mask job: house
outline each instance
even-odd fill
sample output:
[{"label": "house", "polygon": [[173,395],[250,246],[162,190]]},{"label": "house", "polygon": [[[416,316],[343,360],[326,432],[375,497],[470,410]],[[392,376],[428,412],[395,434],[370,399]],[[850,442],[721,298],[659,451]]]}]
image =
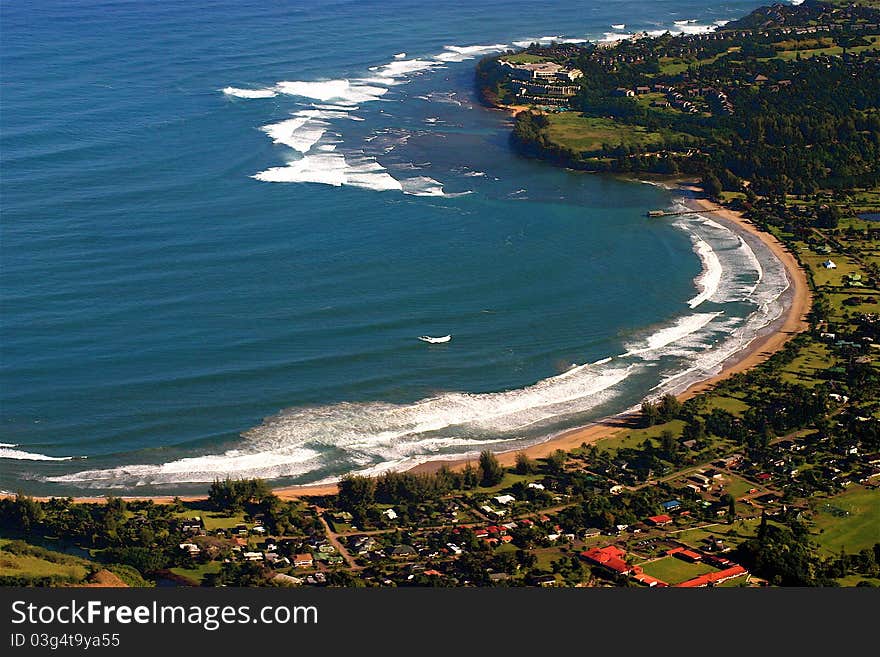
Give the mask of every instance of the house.
[{"label": "house", "polygon": [[821,262],[823,268],[830,269],[835,269],[838,267],[837,266],[833,261],[829,259],[822,263]]},{"label": "house", "polygon": [[612,545],[601,548],[595,548],[581,552],[580,556],[587,561],[617,574],[626,575],[630,574],[633,570],[632,566],[626,563],[624,559],[626,555],[625,551]]},{"label": "house", "polygon": [[665,511],[670,512],[678,510],[681,506],[681,502],[677,499],[674,499],[661,503],[661,505]]},{"label": "house", "polygon": [[601,530],[598,528],[590,527],[583,530],[582,534],[584,538],[589,538],[601,535]]},{"label": "house", "polygon": [[667,550],[667,554],[686,561],[695,562],[702,560],[702,555],[699,553],[692,550],[680,547]]},{"label": "house", "polygon": [[418,556],[418,552],[412,546],[400,544],[394,547],[391,551],[390,556],[396,559],[406,559]]},{"label": "house", "polygon": [[658,527],[662,527],[671,524],[673,520],[672,517],[666,514],[652,516],[647,518],[647,521],[653,525]]},{"label": "house", "polygon": [[668,587],[667,583],[663,581],[641,572],[633,573],[632,579],[640,583],[649,587]]},{"label": "house", "polygon": [[630,97],[634,97],[635,93],[633,90],[621,87],[620,87],[615,90],[614,95],[617,96]]},{"label": "house", "polygon": [[642,95],[651,93],[651,90],[650,86],[637,86],[634,91],[636,95]]},{"label": "house", "polygon": [[538,490],[545,490],[545,486],[543,484],[532,482],[530,482],[526,487]]},{"label": "house", "polygon": [[186,542],[188,543],[181,543],[179,546],[180,549],[187,552],[189,555],[194,556],[201,552],[200,548],[194,543]]},{"label": "house", "polygon": [[390,522],[398,518],[398,514],[391,507],[382,512],[382,515],[386,517]]},{"label": "house", "polygon": [[313,559],[311,554],[306,553],[294,555],[293,564],[295,568],[309,568],[313,566]]},{"label": "house", "polygon": [[252,562],[261,561],[265,558],[261,552],[243,552],[242,557],[247,561]]},{"label": "house", "polygon": [[504,495],[500,495],[493,498],[498,504],[506,506],[510,504],[516,500],[512,495],[506,494]]},{"label": "house", "polygon": [[551,586],[555,586],[556,582],[556,576],[551,574],[547,574],[545,575],[541,575],[533,576],[531,579],[532,584],[544,587]]},{"label": "house", "polygon": [[735,565],[727,569],[715,572],[704,574],[676,585],[676,587],[687,588],[713,586],[717,585],[744,574],[748,572],[745,568],[739,565]]}]

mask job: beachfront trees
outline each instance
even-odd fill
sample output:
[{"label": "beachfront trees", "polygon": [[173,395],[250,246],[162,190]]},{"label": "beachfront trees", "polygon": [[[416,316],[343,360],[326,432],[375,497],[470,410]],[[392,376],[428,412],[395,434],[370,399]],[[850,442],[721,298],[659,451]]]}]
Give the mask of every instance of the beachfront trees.
[{"label": "beachfront trees", "polygon": [[270,489],[266,482],[260,479],[232,479],[228,477],[223,481],[215,480],[211,485],[208,498],[209,502],[215,509],[232,514],[242,510],[246,504],[260,500],[267,496],[272,494]]},{"label": "beachfront trees", "polygon": [[711,198],[715,199],[719,198],[723,190],[722,184],[718,176],[711,172],[704,175],[702,182],[702,186],[705,193]]},{"label": "beachfront trees", "polygon": [[344,509],[351,511],[355,509],[365,508],[375,502],[376,480],[372,478],[356,475],[347,475],[339,481],[339,491],[337,499],[338,506]]},{"label": "beachfront trees", "polygon": [[649,427],[659,423],[659,412],[657,406],[649,400],[644,400],[641,406],[641,412],[644,425]]},{"label": "beachfront trees", "polygon": [[500,483],[504,475],[504,471],[494,454],[488,450],[482,451],[479,458],[480,480],[481,486],[490,487]]},{"label": "beachfront trees", "polygon": [[517,452],[515,465],[516,473],[523,475],[532,474],[535,469],[535,465],[525,452]]}]

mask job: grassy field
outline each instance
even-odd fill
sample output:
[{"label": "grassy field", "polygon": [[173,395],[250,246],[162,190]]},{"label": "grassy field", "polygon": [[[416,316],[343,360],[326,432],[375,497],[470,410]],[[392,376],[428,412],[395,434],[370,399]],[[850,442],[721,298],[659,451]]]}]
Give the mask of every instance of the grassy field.
[{"label": "grassy field", "polygon": [[756,486],[752,483],[745,480],[739,477],[726,475],[724,477],[724,491],[730,494],[736,499],[748,493],[751,489],[756,488],[760,491],[766,490],[761,487]]},{"label": "grassy field", "polygon": [[849,553],[854,553],[880,542],[880,489],[871,490],[860,486],[854,486],[845,492],[819,503],[816,508],[817,512],[814,517],[813,537],[824,553],[835,556],[843,548]]},{"label": "grassy field", "polygon": [[733,525],[718,524],[705,528],[691,529],[679,532],[674,535],[678,540],[693,547],[701,547],[701,541],[712,536],[720,538],[724,541],[726,546],[733,547],[750,538],[754,535],[759,523],[758,519],[736,521]]},{"label": "grassy field", "polygon": [[664,430],[669,430],[676,436],[680,435],[686,423],[680,420],[673,421],[648,428],[630,431],[621,433],[600,441],[596,444],[599,449],[610,450],[616,450],[624,448],[637,448],[647,438],[658,441]]},{"label": "grassy field", "polygon": [[706,564],[700,562],[694,563],[690,563],[672,556],[668,556],[645,564],[642,566],[645,573],[651,576],[659,579],[669,584],[677,584],[695,577],[715,570],[714,568]]},{"label": "grassy field", "polygon": [[738,416],[748,409],[750,406],[740,399],[734,396],[712,396],[710,406],[712,408],[718,408]]},{"label": "grassy field", "polygon": [[178,518],[184,518],[189,519],[197,516],[201,517],[204,523],[206,531],[210,532],[219,529],[229,529],[233,528],[238,524],[245,523],[244,513],[238,513],[231,516],[226,516],[216,512],[187,510],[177,514]]},{"label": "grassy field", "polygon": [[53,552],[53,559],[56,553],[58,561],[53,561],[34,555],[17,555],[2,549],[12,541],[5,539],[0,539],[0,576],[22,576],[35,579],[54,576],[69,578],[75,581],[82,581],[88,574],[87,562],[78,558]]},{"label": "grassy field", "polygon": [[513,63],[536,63],[550,61],[548,57],[521,52],[516,54],[502,57],[503,59]]},{"label": "grassy field", "polygon": [[782,370],[782,376],[784,381],[809,385],[815,385],[820,381],[819,376],[822,372],[833,366],[833,360],[828,349],[824,344],[812,343],[809,348],[805,349]]},{"label": "grassy field", "polygon": [[184,568],[171,568],[171,572],[191,580],[196,583],[201,584],[205,575],[219,573],[222,564],[218,561],[212,561],[205,564],[202,564],[190,569]]},{"label": "grassy field", "polygon": [[601,150],[604,144],[613,147],[623,144],[625,146],[644,146],[652,144],[660,144],[664,139],[660,133],[647,131],[644,127],[621,124],[609,119],[601,118],[585,117],[573,112],[549,115],[550,124],[548,130],[549,138],[554,142],[577,152],[595,153]]},{"label": "grassy field", "polygon": [[[813,273],[815,284],[819,286],[841,286],[844,276],[851,273],[863,274],[857,264],[845,255],[834,253],[828,255],[803,252],[801,256],[803,263],[809,267]],[[820,264],[830,259],[837,265],[836,269],[826,269]]]}]

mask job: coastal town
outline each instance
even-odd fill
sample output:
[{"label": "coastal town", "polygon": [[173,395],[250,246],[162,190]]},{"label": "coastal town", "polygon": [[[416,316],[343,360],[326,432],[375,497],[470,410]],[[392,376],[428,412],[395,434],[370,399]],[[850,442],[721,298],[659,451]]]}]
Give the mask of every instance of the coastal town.
[{"label": "coastal town", "polygon": [[[479,586],[700,588],[790,586],[880,586],[880,172],[876,153],[880,153],[880,9],[864,4],[807,2],[763,8],[710,34],[648,36],[643,34],[605,45],[542,44],[484,59],[476,70],[479,89],[488,104],[517,112],[512,140],[519,153],[579,170],[651,174],[692,200],[768,240],[786,261],[793,291],[785,325],[722,375],[686,393],[645,399],[637,411],[515,453],[484,452],[468,461],[370,477],[349,475],[333,486],[277,490],[258,478],[216,480],[204,497],[140,499],[37,498],[21,493],[0,499],[0,584],[34,586],[315,586],[426,587]],[[778,137],[792,126],[772,119],[785,107],[809,100],[806,87],[826,79],[843,98],[827,129],[798,116],[799,154],[782,156]]]}]

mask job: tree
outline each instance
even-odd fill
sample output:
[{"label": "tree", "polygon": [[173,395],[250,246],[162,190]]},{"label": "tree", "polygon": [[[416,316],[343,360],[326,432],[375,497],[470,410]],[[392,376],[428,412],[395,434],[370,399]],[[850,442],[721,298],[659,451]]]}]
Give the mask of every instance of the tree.
[{"label": "tree", "polygon": [[337,498],[338,505],[342,508],[351,511],[373,505],[375,498],[376,486],[376,482],[373,478],[356,475],[347,475],[339,481],[339,490]]},{"label": "tree", "polygon": [[644,424],[649,427],[658,423],[660,419],[659,411],[657,405],[648,400],[644,400],[641,406],[641,412]]},{"label": "tree", "polygon": [[681,402],[672,394],[665,394],[658,405],[659,416],[662,421],[667,422],[676,419],[682,408]]},{"label": "tree", "polygon": [[481,473],[480,482],[483,487],[490,487],[500,483],[504,476],[504,471],[494,454],[490,450],[486,450],[480,453],[479,462],[479,468]]},{"label": "tree", "polygon": [[719,198],[723,190],[722,184],[718,176],[713,173],[709,172],[702,178],[702,186],[704,191],[709,197],[714,199]]},{"label": "tree", "polygon": [[516,455],[516,470],[517,474],[525,475],[533,473],[535,468],[534,463],[525,452],[519,451]]}]

